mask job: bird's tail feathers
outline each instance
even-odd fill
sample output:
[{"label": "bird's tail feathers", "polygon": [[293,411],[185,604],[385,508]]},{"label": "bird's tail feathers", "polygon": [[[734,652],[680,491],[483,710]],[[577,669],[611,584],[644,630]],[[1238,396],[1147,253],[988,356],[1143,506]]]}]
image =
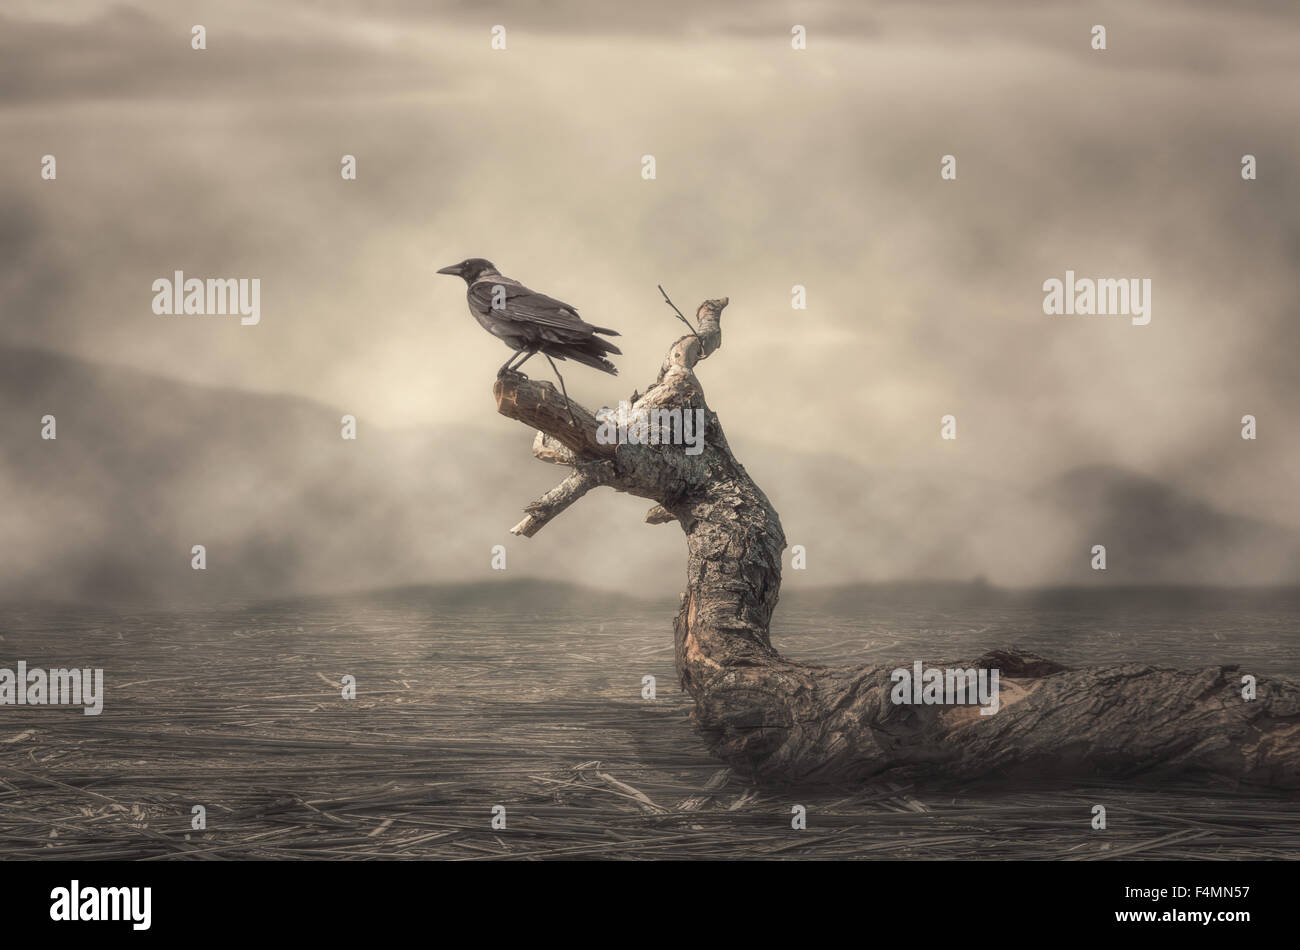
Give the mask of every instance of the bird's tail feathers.
[{"label": "bird's tail feathers", "polygon": [[576,350],[567,350],[563,358],[571,359],[613,375],[619,375],[616,366],[609,360],[597,354]]}]

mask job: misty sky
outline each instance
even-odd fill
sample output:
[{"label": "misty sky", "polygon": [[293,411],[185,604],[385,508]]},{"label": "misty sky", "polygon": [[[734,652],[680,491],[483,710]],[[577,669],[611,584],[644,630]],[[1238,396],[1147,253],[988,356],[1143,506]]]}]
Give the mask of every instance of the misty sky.
[{"label": "misty sky", "polygon": [[[1295,286],[1300,255],[1300,7],[1293,3],[837,3],[480,3],[376,2],[48,3],[0,2],[0,338],[199,383],[310,396],[382,427],[453,423],[486,430],[516,425],[495,415],[489,389],[506,352],[468,317],[461,281],[432,273],[469,255],[491,258],[507,274],[577,306],[587,320],[622,331],[619,380],[575,367],[566,377],[572,396],[593,407],[646,387],[679,326],[657,295],[660,282],[689,314],[704,297],[730,295],[722,352],[699,373],[737,451],[758,440],[870,463],[1029,483],[1083,463],[1117,464],[1159,477],[1232,511],[1300,525],[1296,363],[1300,338]],[[237,319],[153,315],[151,282],[178,269],[190,276],[261,278],[261,325],[243,328]],[[1070,269],[1082,276],[1151,278],[1152,320],[1044,316],[1042,282]],[[942,414],[957,415],[958,442],[939,441]],[[1259,418],[1258,441],[1238,438],[1243,413]],[[1108,51],[1089,49],[1092,24],[1107,26]],[[1260,180],[1243,182],[1239,160],[1256,154]],[[340,179],[340,156],[357,156],[358,181]],[[943,154],[957,156],[958,181],[939,179]],[[808,50],[790,49],[792,24],[808,27]],[[56,155],[58,180],[41,181],[40,158]],[[808,310],[790,309],[793,284],[808,287]],[[492,25],[507,27],[508,50],[490,49]],[[207,27],[207,50],[189,49],[194,23]],[[657,157],[657,180],[641,179],[644,153]]]}]

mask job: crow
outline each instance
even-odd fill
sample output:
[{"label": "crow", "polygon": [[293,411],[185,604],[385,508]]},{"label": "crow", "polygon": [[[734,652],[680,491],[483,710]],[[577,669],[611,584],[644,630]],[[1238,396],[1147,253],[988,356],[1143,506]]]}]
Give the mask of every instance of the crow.
[{"label": "crow", "polygon": [[[502,275],[490,261],[480,258],[471,258],[440,269],[436,273],[462,277],[467,285],[467,301],[471,314],[485,330],[502,340],[513,352],[497,373],[517,372],[526,361],[540,351],[545,355],[560,382],[567,406],[568,398],[564,382],[552,358],[571,359],[615,376],[618,370],[605,354],[621,355],[621,349],[594,334],[619,335],[618,331],[585,323],[571,305],[532,290],[517,281]],[[570,419],[577,425],[570,408]]]}]

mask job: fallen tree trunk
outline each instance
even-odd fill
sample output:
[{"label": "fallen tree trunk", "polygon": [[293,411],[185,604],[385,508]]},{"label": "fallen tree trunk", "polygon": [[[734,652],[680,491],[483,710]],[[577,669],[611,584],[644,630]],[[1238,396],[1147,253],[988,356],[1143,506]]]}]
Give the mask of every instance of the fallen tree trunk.
[{"label": "fallen tree trunk", "polygon": [[652,500],[648,523],[678,522],[687,539],[687,587],[675,625],[676,663],[682,686],[694,698],[697,723],[717,756],[758,779],[777,782],[852,782],[886,774],[910,778],[1148,776],[1201,772],[1274,786],[1300,786],[1300,688],[1290,681],[1258,679],[1256,698],[1247,701],[1235,666],[1176,671],[1138,664],[1072,670],[1032,654],[1003,649],[966,662],[930,663],[926,666],[999,670],[1000,706],[993,716],[972,705],[906,705],[893,702],[892,667],[826,668],[783,658],[770,644],[769,625],[778,599],[785,537],[776,511],[731,452],[721,426],[706,402],[694,367],[721,346],[722,299],[704,301],[698,310],[699,332],[674,341],[654,383],[643,396],[633,394],[632,411],[658,409],[703,410],[704,451],[690,456],[680,444],[608,444],[597,437],[599,423],[592,413],[574,404],[575,426],[556,387],[511,373],[498,379],[494,388],[499,412],[539,430],[533,447],[536,457],[574,469],[564,482],[533,504],[512,532],[530,537],[587,492],[601,485]]}]

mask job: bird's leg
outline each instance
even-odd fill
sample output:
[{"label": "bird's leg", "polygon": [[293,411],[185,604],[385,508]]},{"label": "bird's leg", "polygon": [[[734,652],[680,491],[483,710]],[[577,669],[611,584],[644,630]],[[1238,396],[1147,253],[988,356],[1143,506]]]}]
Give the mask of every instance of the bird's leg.
[{"label": "bird's leg", "polygon": [[[510,373],[515,373],[526,379],[526,374],[519,372],[519,368],[536,352],[521,349],[514,352],[510,358],[501,368],[498,373],[498,377]],[[524,354],[524,358],[514,365],[510,365],[522,354]]]},{"label": "bird's leg", "polygon": [[[529,378],[524,373],[520,372],[520,368],[531,356],[535,355],[536,350],[524,350],[522,349],[515,352],[503,367],[499,370],[498,375],[499,376],[509,373],[513,373],[525,379]],[[523,358],[516,363],[514,362],[522,353]]]},{"label": "bird's leg", "polygon": [[498,372],[498,378],[509,371],[510,365],[519,355],[524,350],[515,350],[510,357],[502,366]]},{"label": "bird's leg", "polygon": [[560,382],[561,388],[572,424],[577,428],[578,422],[572,411],[571,405],[567,393],[563,379],[556,366],[549,354],[544,354]]}]

